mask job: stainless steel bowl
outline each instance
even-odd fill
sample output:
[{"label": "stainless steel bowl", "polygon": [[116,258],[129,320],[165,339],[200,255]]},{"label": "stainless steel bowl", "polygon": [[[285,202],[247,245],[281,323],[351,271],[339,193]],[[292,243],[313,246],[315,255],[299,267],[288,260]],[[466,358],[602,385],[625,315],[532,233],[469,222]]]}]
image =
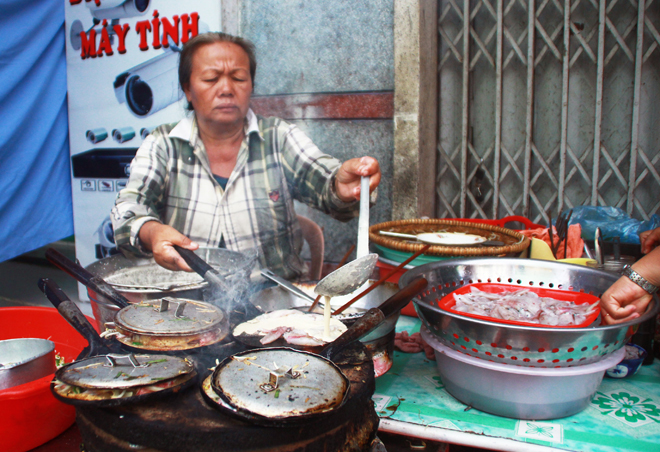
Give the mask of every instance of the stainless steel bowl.
[{"label": "stainless steel bowl", "polygon": [[448,347],[472,356],[499,363],[530,367],[567,367],[594,363],[624,346],[637,329],[638,324],[656,316],[660,306],[656,295],[644,314],[637,319],[623,324],[606,326],[595,325],[585,328],[564,328],[521,326],[476,319],[445,311],[438,306],[439,300],[461,286],[479,282],[494,282],[516,285],[522,287],[540,287],[589,293],[600,297],[618,277],[612,274],[583,266],[531,259],[503,258],[474,258],[470,259],[455,259],[422,265],[406,272],[400,279],[400,286],[404,287],[417,277],[424,276],[429,282],[428,289],[413,299],[414,305],[420,319],[433,335]]},{"label": "stainless steel bowl", "polygon": [[[151,258],[130,258],[117,254],[92,263],[85,268],[96,276],[100,277],[131,302],[136,303],[145,300],[157,299],[165,297],[181,298],[204,301],[204,292],[208,285],[197,273],[170,271],[160,266]],[[257,257],[219,248],[199,248],[196,253],[212,266],[232,284],[245,290],[239,290],[236,296],[240,297],[242,292],[246,297],[250,282],[250,275]],[[108,299],[87,288],[94,317],[100,329],[103,330],[105,323],[112,322],[119,308]]]},{"label": "stainless steel bowl", "polygon": [[56,369],[55,360],[54,343],[50,340],[38,338],[15,338],[0,341],[0,390],[9,388],[33,381],[54,373]]},{"label": "stainless steel bowl", "polygon": [[430,334],[427,329],[422,328],[422,337],[434,349],[438,370],[446,390],[457,399],[469,406],[495,415],[519,419],[555,419],[572,415],[585,409],[596,392],[607,368],[614,366],[624,355],[622,348],[596,363],[566,368],[534,368],[505,365],[471,357],[443,345]]}]

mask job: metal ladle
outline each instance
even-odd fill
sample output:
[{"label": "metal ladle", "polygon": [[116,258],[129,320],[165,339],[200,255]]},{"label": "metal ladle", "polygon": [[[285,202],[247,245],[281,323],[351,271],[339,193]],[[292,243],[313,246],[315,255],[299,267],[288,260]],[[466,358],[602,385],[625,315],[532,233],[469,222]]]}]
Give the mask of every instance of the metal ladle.
[{"label": "metal ladle", "polygon": [[331,297],[345,295],[354,291],[368,280],[372,273],[378,259],[378,254],[372,253],[357,259],[332,272],[322,279],[315,287],[314,292],[327,297]]},{"label": "metal ladle", "polygon": [[360,208],[358,230],[357,259],[337,269],[329,274],[318,283],[314,290],[316,294],[324,296],[325,307],[324,312],[326,319],[325,336],[330,336],[328,327],[331,307],[330,298],[336,296],[349,294],[366,283],[374,270],[379,256],[374,253],[369,254],[368,247],[369,203],[369,177],[361,177]]},{"label": "metal ladle", "polygon": [[361,179],[360,204],[358,229],[357,252],[357,259],[337,269],[329,274],[318,283],[314,289],[315,293],[328,297],[339,296],[348,294],[354,291],[368,280],[374,269],[379,256],[374,253],[369,253],[368,238],[369,216],[369,177],[364,175]]}]

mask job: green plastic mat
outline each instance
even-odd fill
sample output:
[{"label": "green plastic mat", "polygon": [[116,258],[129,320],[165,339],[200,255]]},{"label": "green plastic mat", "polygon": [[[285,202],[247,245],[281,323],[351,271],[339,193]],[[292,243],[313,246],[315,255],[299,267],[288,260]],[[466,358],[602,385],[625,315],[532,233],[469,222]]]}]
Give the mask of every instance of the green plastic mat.
[{"label": "green plastic mat", "polygon": [[[593,452],[645,451],[660,452],[660,363],[656,362],[649,366],[644,366],[635,376],[624,379],[605,378],[588,407],[580,413],[562,419],[538,421],[511,419],[488,414],[466,406],[447,393],[437,372],[436,363],[425,358],[424,353],[408,354],[396,351],[394,355],[394,365],[387,373],[376,380],[376,389],[373,399],[380,417],[414,426],[424,426],[430,438],[436,428],[440,436],[448,432],[463,439],[476,435],[486,435],[495,441],[499,439],[520,442],[524,451],[525,444],[551,447],[562,450]],[[398,333],[405,330],[412,334],[420,330],[421,321],[402,315],[396,327]]]}]

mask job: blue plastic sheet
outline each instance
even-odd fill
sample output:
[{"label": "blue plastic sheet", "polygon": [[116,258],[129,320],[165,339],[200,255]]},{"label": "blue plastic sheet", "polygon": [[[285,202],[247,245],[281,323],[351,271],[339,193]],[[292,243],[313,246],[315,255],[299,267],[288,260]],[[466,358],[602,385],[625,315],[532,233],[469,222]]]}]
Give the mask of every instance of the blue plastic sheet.
[{"label": "blue plastic sheet", "polygon": [[621,243],[636,244],[640,244],[639,233],[644,231],[660,227],[660,217],[656,214],[652,215],[648,221],[643,221],[631,218],[621,209],[613,207],[599,206],[579,206],[572,209],[570,224],[580,223],[582,230],[582,238],[586,240],[594,240],[596,228],[600,227],[602,235],[604,240],[610,240],[616,236],[620,237]]},{"label": "blue plastic sheet", "polygon": [[1,0],[0,29],[2,37],[0,45],[0,159],[2,166],[0,181],[0,262],[73,234],[71,190],[68,138],[66,69],[64,31],[64,0]]}]

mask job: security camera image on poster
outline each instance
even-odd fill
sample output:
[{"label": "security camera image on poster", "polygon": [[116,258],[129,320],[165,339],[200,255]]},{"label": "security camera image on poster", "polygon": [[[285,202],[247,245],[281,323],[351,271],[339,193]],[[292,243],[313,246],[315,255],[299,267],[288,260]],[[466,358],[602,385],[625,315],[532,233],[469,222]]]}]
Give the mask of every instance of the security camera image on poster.
[{"label": "security camera image on poster", "polygon": [[[138,148],[151,130],[161,124],[176,122],[185,117],[184,96],[178,84],[178,65],[180,48],[188,39],[207,31],[220,31],[221,3],[201,0],[180,1],[174,0],[65,0],[69,134],[72,174],[72,185],[76,256],[83,266],[116,253],[109,214],[118,192],[125,186],[130,170],[130,163]],[[80,300],[88,300],[86,289],[79,285]]]}]

